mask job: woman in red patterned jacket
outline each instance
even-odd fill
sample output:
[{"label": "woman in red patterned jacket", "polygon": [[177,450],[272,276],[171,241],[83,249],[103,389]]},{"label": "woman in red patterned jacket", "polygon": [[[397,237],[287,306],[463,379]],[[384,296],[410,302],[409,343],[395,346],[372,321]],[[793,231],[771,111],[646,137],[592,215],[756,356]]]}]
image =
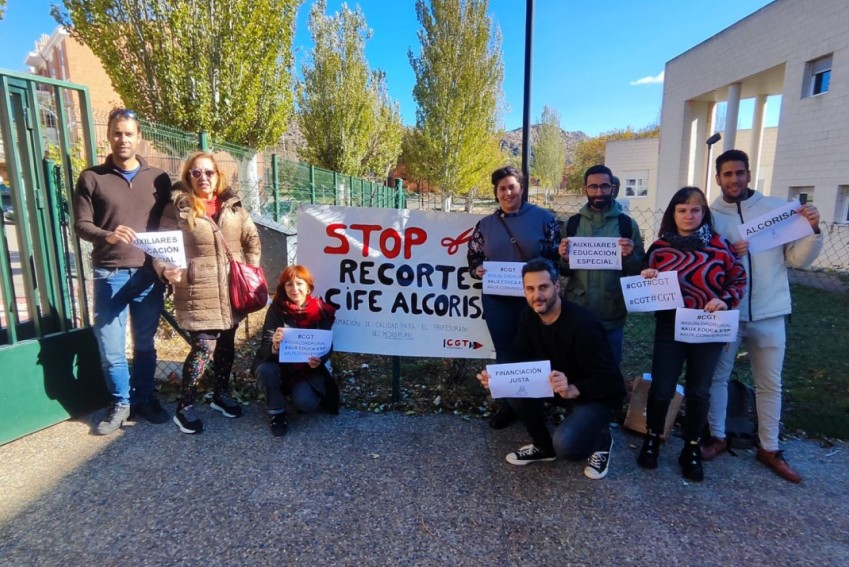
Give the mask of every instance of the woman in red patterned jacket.
[{"label": "woman in red patterned jacket", "polygon": [[[652,244],[646,255],[646,268],[642,272],[643,278],[656,278],[659,272],[677,271],[685,308],[714,312],[736,308],[743,296],[747,280],[745,270],[729,243],[712,230],[710,211],[704,193],[697,187],[683,187],[673,196],[661,220],[660,238]],[[638,458],[638,465],[651,470],[657,467],[660,439],[670,402],[683,367],[686,361],[685,386],[686,416],[683,430],[684,447],[678,459],[684,478],[700,482],[704,477],[699,447],[700,435],[705,426],[709,407],[709,390],[715,367],[725,343],[687,343],[674,340],[675,310],[656,311],[656,325],[652,369],[652,379],[647,406],[647,434]]]}]

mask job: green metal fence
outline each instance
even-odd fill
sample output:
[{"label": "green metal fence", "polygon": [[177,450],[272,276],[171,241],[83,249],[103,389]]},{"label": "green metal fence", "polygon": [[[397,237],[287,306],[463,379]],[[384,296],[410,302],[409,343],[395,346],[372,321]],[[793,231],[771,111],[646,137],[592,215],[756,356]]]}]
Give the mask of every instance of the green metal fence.
[{"label": "green metal fence", "polygon": [[0,71],[0,140],[2,144],[3,203],[4,211],[0,235],[0,367],[7,369],[0,380],[0,444],[98,405],[106,396],[97,356],[97,344],[88,326],[89,314],[84,287],[80,285],[80,255],[68,228],[74,223],[68,206],[69,188],[75,171],[72,155],[83,156],[82,161],[94,157],[95,149],[87,89],[82,86],[20,73]]}]

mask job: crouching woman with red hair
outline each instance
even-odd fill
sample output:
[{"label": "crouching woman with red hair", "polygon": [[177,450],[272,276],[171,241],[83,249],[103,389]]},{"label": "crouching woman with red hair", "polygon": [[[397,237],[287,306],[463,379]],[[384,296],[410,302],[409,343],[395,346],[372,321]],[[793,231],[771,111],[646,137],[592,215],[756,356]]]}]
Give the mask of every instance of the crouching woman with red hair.
[{"label": "crouching woman with red hair", "polygon": [[295,410],[302,413],[312,412],[320,407],[329,413],[336,415],[339,411],[339,391],[330,368],[329,353],[321,358],[311,357],[308,363],[279,363],[279,350],[286,328],[315,329],[330,330],[335,319],[335,308],[317,297],[311,295],[314,290],[314,280],[308,269],[299,265],[290,265],[282,271],[271,305],[268,309],[263,327],[261,344],[252,364],[252,371],[258,382],[258,386],[265,396],[272,434],[279,437],[285,435],[288,428],[286,395],[290,393]]}]

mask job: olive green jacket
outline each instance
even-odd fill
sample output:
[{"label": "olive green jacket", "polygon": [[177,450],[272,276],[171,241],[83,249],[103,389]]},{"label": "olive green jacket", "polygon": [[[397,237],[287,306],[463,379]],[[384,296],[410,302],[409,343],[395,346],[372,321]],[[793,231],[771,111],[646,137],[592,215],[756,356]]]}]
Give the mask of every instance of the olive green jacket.
[{"label": "olive green jacket", "polygon": [[[622,259],[622,271],[606,270],[571,270],[564,260],[560,259],[560,273],[568,278],[565,293],[567,299],[588,309],[600,319],[607,330],[624,326],[627,313],[619,281],[620,277],[639,274],[642,268],[645,254],[643,242],[637,223],[631,218],[634,249],[630,255]],[[622,210],[621,205],[615,200],[613,206],[608,210],[601,212],[594,211],[586,204],[578,213],[581,217],[575,237],[621,237],[618,218]]]}]

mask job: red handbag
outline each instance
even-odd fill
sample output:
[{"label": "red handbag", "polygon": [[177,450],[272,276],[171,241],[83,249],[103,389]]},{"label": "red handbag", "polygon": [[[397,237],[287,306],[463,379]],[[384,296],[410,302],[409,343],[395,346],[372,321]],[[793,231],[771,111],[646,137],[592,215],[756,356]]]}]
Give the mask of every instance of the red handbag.
[{"label": "red handbag", "polygon": [[213,230],[224,247],[228,259],[230,263],[229,286],[229,292],[232,308],[237,314],[244,315],[260,310],[267,305],[269,296],[268,287],[262,268],[237,261],[232,255],[216,223],[209,219],[213,226]]},{"label": "red handbag", "polygon": [[262,268],[239,262],[231,257],[230,262],[229,289],[232,308],[239,314],[247,314],[260,310],[267,305],[269,296],[267,284]]}]

